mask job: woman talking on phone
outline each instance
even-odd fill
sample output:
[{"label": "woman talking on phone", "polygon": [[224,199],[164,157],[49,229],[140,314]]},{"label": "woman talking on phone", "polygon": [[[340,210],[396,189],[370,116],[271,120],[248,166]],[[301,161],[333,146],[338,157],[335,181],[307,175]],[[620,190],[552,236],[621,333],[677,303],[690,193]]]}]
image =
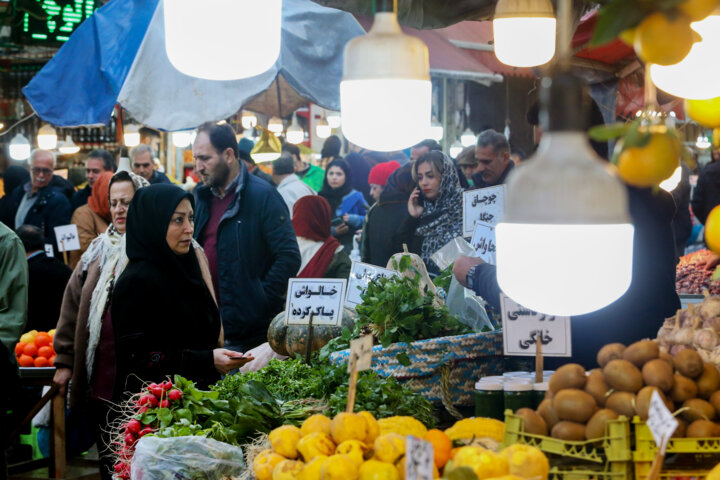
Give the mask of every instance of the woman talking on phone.
[{"label": "woman talking on phone", "polygon": [[408,203],[408,211],[411,217],[404,223],[401,234],[412,252],[419,254],[425,263],[429,273],[434,276],[441,272],[430,256],[454,238],[462,235],[462,193],[457,172],[451,160],[440,151],[431,151],[417,159],[412,168],[412,176],[417,185],[411,194]]},{"label": "woman talking on phone", "polygon": [[362,193],[352,188],[351,183],[351,173],[349,165],[343,159],[336,159],[328,164],[322,188],[319,193],[330,204],[332,216],[332,233],[349,252],[352,248],[352,242],[353,236],[361,227],[368,208]]}]

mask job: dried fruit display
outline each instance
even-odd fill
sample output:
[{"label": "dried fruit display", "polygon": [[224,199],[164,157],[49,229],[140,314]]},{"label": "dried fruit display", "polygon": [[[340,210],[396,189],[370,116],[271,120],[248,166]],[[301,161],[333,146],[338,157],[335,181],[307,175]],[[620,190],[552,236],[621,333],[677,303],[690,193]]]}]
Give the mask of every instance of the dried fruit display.
[{"label": "dried fruit display", "polygon": [[705,263],[712,254],[711,250],[704,249],[681,257],[676,268],[676,289],[678,293],[685,294],[702,294],[706,288],[710,294],[716,295],[720,293],[720,280],[712,280],[713,270],[705,270]]}]

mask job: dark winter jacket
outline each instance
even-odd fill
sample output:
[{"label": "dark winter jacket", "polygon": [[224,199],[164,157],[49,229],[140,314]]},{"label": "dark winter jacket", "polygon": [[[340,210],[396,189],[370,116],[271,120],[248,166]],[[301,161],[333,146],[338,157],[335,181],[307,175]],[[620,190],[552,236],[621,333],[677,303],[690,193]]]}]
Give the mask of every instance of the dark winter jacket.
[{"label": "dark winter jacket", "polygon": [[705,224],[708,215],[715,206],[720,205],[720,162],[713,162],[706,166],[700,174],[693,195],[691,203],[692,209],[694,214],[700,223]]},{"label": "dark winter jacket", "polygon": [[682,174],[681,181],[675,189],[671,193],[676,205],[676,213],[672,222],[676,248],[676,254],[678,258],[683,255],[686,244],[692,234],[692,221],[690,211],[690,201],[691,187],[689,182],[689,178],[691,171],[687,165],[682,164]]},{"label": "dark winter jacket", "polygon": [[[234,198],[219,223],[217,237],[217,268],[219,283],[217,295],[227,344],[248,349],[259,345],[267,341],[267,328],[272,318],[284,308],[288,279],[296,275],[301,264],[301,258],[290,215],[285,202],[275,188],[266,182],[248,173],[246,166],[241,162],[240,178]],[[212,193],[209,187],[199,184],[195,190],[195,239],[201,239],[210,216]]]},{"label": "dark winter jacket", "polygon": [[58,322],[61,304],[66,286],[72,274],[72,270],[60,260],[47,256],[44,252],[40,252],[28,259],[29,282],[28,297],[28,319],[25,331],[35,330],[42,331],[48,331],[55,328]]},{"label": "dark winter jacket", "polygon": [[88,200],[92,193],[92,188],[88,185],[84,188],[80,189],[74,193],[71,200],[72,210],[74,211],[78,208],[86,204],[87,204]]},{"label": "dark winter jacket", "polygon": [[162,172],[155,170],[149,181],[150,185],[159,184],[172,184],[172,181]]},{"label": "dark winter jacket", "polygon": [[[481,173],[476,173],[472,175],[473,185],[472,189],[486,188],[498,185],[505,184],[508,176],[514,167],[514,163],[510,161],[507,166],[503,173],[501,174],[496,183],[490,184],[484,181]],[[462,172],[458,175],[462,178],[463,176]]]}]

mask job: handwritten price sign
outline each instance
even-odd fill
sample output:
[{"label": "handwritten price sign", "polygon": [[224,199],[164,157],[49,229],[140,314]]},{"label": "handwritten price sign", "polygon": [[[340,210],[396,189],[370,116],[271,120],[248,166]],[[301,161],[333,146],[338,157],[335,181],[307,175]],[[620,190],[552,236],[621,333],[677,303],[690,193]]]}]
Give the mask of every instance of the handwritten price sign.
[{"label": "handwritten price sign", "polygon": [[480,258],[485,262],[494,265],[496,264],[496,242],[495,229],[494,225],[478,221],[476,224],[471,243],[472,246],[475,250],[476,256]]},{"label": "handwritten price sign", "polygon": [[481,222],[495,226],[503,219],[505,200],[506,188],[505,184],[492,187],[467,191],[463,192],[463,237],[471,237],[474,232],[476,222]]},{"label": "handwritten price sign", "polygon": [[520,305],[502,293],[500,297],[502,314],[502,322],[504,334],[504,354],[511,356],[535,356],[537,343],[542,342],[542,356],[565,357],[571,357],[571,334],[569,317],[559,317],[547,315],[530,310]]},{"label": "handwritten price sign", "polygon": [[362,303],[361,295],[365,292],[370,281],[378,278],[389,277],[399,275],[395,271],[368,264],[353,261],[346,295],[345,302],[348,307],[353,308],[357,305]]},{"label": "handwritten price sign", "polygon": [[80,250],[81,246],[80,247],[77,225],[73,224],[55,227],[54,228],[55,235],[56,237],[58,250],[59,252],[66,251]]},{"label": "handwritten price sign", "polygon": [[347,280],[305,279],[294,278],[289,280],[286,307],[286,320],[289,325],[305,325],[309,323],[310,318],[312,314],[314,325],[338,325],[341,318],[346,285]]}]

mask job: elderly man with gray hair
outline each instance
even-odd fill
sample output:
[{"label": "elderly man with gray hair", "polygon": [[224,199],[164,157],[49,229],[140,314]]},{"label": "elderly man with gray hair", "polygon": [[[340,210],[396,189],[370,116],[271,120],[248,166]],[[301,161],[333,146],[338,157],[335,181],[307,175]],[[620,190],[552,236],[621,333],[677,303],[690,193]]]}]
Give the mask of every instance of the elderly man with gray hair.
[{"label": "elderly man with gray hair", "polygon": [[171,184],[171,180],[163,173],[155,170],[154,159],[154,151],[151,146],[144,144],[140,144],[130,150],[130,157],[133,173],[146,179],[151,184],[158,184],[162,183]]},{"label": "elderly man with gray hair", "polygon": [[475,159],[478,163],[473,170],[472,178],[475,188],[484,188],[503,184],[514,165],[510,157],[510,148],[509,143],[504,135],[492,129],[488,129],[480,133],[477,138],[477,142],[475,152]]},{"label": "elderly man with gray hair", "polygon": [[288,207],[291,217],[292,217],[294,205],[296,201],[305,196],[317,194],[316,192],[299,178],[294,172],[294,159],[289,152],[284,151],[281,157],[273,162],[272,171],[273,182],[277,185],[277,189]]},{"label": "elderly man with gray hair", "polygon": [[72,209],[70,201],[61,188],[51,185],[56,159],[54,152],[40,149],[36,149],[30,155],[30,181],[17,187],[10,195],[9,202],[11,206],[8,210],[7,217],[0,220],[17,230],[23,224],[35,225],[42,230],[46,244],[50,244],[57,250],[54,227],[70,224]]}]

